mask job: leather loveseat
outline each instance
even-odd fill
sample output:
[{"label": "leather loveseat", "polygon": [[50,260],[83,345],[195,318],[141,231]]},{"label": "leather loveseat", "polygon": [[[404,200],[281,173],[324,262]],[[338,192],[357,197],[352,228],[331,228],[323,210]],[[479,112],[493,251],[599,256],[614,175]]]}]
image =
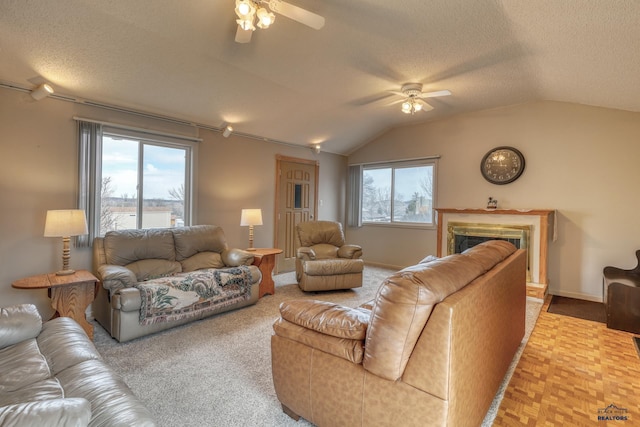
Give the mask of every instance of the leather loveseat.
[{"label": "leather loveseat", "polygon": [[36,307],[30,303],[0,309],[0,426],[42,427],[77,426],[107,427],[156,426],[150,413],[118,375],[103,362],[95,347],[82,328],[72,318],[60,317],[43,323]]},{"label": "leather loveseat", "polygon": [[476,246],[463,253],[408,267],[388,277],[381,285],[373,301],[355,309],[321,301],[297,300],[281,303],[281,318],[275,322],[271,343],[274,387],[284,411],[294,418],[302,417],[319,426],[476,426],[480,425],[524,336],[526,292],[525,278],[526,253],[503,241],[490,241]]},{"label": "leather loveseat", "polygon": [[[259,286],[262,276],[260,270],[253,263],[254,256],[249,252],[228,247],[222,227],[210,225],[193,226],[168,229],[125,230],[108,232],[104,237],[94,238],[93,259],[94,272],[101,282],[93,306],[94,317],[113,337],[122,342],[167,329],[209,316],[256,303],[259,297]],[[144,321],[142,314],[158,297],[149,293],[148,286],[160,282],[160,286],[170,281],[178,288],[188,285],[192,295],[208,295],[208,299],[200,298],[194,302],[192,297],[190,309],[183,307],[170,313],[161,311],[149,322]],[[223,279],[232,274],[238,274],[229,280],[231,286],[204,286],[206,280]]]}]

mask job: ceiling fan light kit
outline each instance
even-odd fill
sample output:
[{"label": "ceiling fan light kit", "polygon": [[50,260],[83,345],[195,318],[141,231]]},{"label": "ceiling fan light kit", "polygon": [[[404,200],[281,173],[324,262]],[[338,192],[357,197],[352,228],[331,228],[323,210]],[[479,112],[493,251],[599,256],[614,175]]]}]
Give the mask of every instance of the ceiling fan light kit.
[{"label": "ceiling fan light kit", "polygon": [[301,23],[315,29],[323,28],[325,21],[323,17],[311,12],[281,0],[236,0],[235,12],[237,16],[238,29],[236,33],[235,41],[239,43],[246,43],[250,42],[252,33],[256,28],[265,29],[269,28],[275,21],[275,16],[274,12]]},{"label": "ceiling fan light kit", "polygon": [[451,95],[450,90],[445,90],[423,93],[422,90],[422,84],[418,83],[408,83],[403,85],[400,92],[393,92],[405,97],[405,99],[401,105],[401,111],[406,114],[413,114],[420,111],[429,111],[433,109],[431,105],[422,100],[422,98],[445,96]]}]

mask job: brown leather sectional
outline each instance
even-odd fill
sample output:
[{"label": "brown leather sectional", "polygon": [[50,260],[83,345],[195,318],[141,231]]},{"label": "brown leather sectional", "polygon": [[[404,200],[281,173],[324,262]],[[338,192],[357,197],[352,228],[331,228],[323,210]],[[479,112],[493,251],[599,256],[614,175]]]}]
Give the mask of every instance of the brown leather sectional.
[{"label": "brown leather sectional", "polygon": [[281,306],[281,318],[275,322],[271,343],[274,387],[284,410],[293,418],[302,417],[319,426],[476,426],[480,425],[524,336],[526,292],[526,253],[503,241],[490,241],[474,247],[465,252],[406,268],[387,278],[380,287],[374,300],[356,309],[325,302],[302,300],[285,302]]}]

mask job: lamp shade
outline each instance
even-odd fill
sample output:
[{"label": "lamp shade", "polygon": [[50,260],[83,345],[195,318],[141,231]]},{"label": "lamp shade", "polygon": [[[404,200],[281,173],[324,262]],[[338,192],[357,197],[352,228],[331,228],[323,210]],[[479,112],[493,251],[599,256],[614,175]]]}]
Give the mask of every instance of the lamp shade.
[{"label": "lamp shade", "polygon": [[85,211],[83,210],[47,210],[44,234],[44,237],[67,237],[88,234]]},{"label": "lamp shade", "polygon": [[262,219],[262,213],[261,209],[242,209],[241,215],[241,219],[240,226],[250,226],[261,225],[263,224]]}]

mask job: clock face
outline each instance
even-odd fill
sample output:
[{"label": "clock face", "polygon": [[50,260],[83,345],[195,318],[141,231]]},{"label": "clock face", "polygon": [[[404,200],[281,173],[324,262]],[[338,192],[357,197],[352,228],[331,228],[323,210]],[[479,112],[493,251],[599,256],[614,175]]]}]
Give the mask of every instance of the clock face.
[{"label": "clock face", "polygon": [[498,147],[488,152],[483,158],[481,164],[481,173],[486,180],[492,183],[500,185],[510,183],[516,180],[523,173],[525,165],[524,157],[520,151],[512,147]]}]

